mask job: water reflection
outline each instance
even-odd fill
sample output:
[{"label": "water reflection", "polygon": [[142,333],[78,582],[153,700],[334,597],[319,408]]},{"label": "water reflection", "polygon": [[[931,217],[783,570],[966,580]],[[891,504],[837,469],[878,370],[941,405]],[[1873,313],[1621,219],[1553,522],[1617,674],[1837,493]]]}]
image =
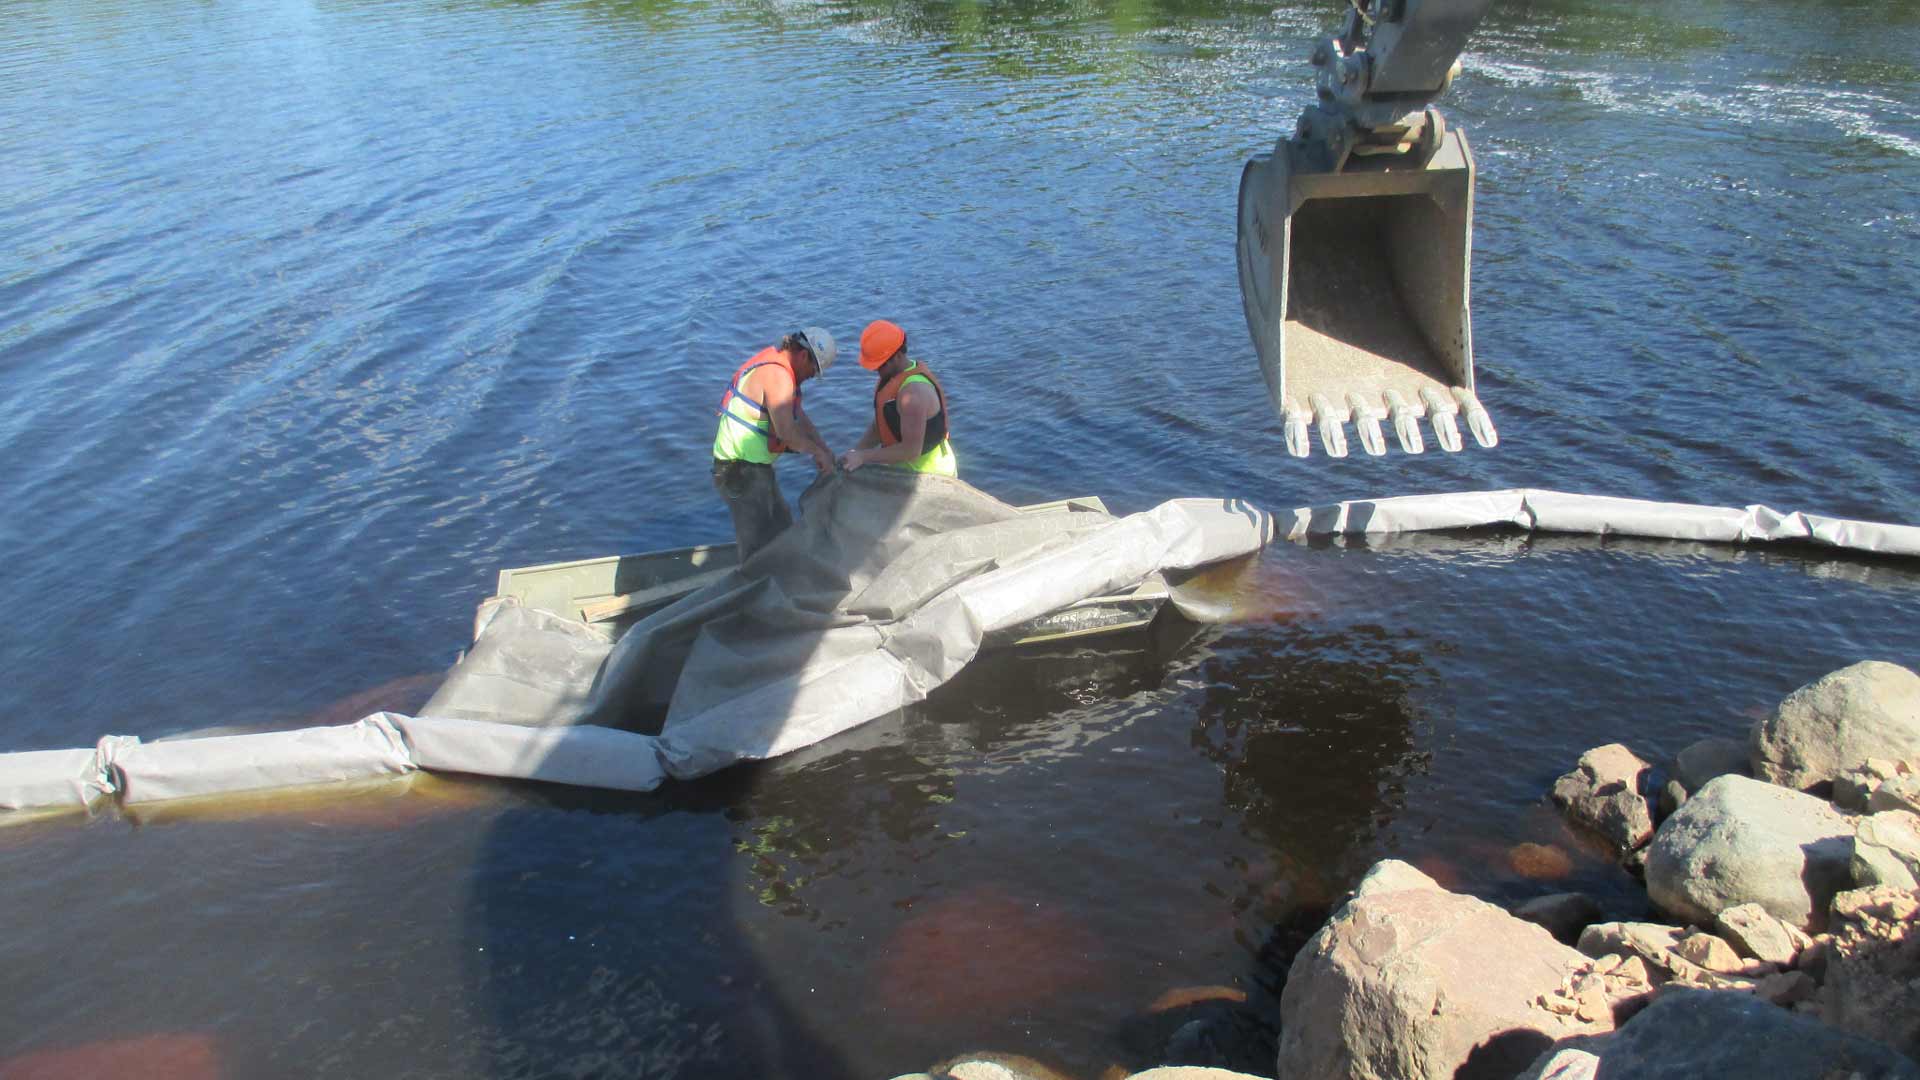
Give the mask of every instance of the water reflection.
[{"label": "water reflection", "polygon": [[1512,0],[1491,6],[1471,47],[1476,54],[1497,55],[1503,47],[1543,48],[1585,55],[1626,55],[1653,60],[1676,60],[1701,51],[1725,47],[1734,36],[1726,27],[1704,19],[1691,19],[1677,6],[1626,7],[1597,0]]},{"label": "water reflection", "polygon": [[[1433,646],[1410,633],[1363,625],[1335,631],[1294,628],[1278,634],[1238,630],[1214,643],[1195,674],[1206,682],[1200,714],[1191,735],[1193,748],[1223,769],[1225,802],[1256,835],[1293,854],[1300,864],[1339,870],[1345,856],[1363,848],[1375,828],[1391,820],[1404,794],[1404,779],[1424,766],[1427,756],[1416,749],[1416,737],[1426,729],[1417,701],[1436,681],[1422,653]],[[1305,894],[1322,900],[1330,894],[1324,885],[1302,882]]]},{"label": "water reflection", "polygon": [[1192,748],[1221,769],[1223,802],[1255,844],[1254,854],[1228,859],[1231,910],[1241,918],[1234,935],[1253,958],[1251,976],[1262,992],[1253,1014],[1271,1023],[1292,957],[1377,852],[1376,837],[1402,809],[1408,777],[1424,772],[1430,756],[1421,746],[1430,729],[1421,703],[1437,682],[1422,653],[1435,647],[1412,634],[1361,625],[1328,631],[1300,626],[1238,629],[1212,644],[1192,676],[1205,688],[1189,736]]}]

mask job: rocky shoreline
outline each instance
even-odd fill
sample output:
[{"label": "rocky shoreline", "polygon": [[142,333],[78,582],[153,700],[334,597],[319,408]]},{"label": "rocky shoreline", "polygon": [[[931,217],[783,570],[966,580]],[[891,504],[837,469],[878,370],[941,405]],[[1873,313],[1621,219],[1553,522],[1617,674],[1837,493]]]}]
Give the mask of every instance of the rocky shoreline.
[{"label": "rocky shoreline", "polygon": [[[1382,860],[1294,958],[1281,998],[1278,1080],[1597,1080],[1764,1076],[1776,1080],[1920,1080],[1920,675],[1895,664],[1867,661],[1836,671],[1790,694],[1742,738],[1704,739],[1657,766],[1619,743],[1590,750],[1554,785],[1549,798],[1578,830],[1590,834],[1645,884],[1648,900],[1667,922],[1603,921],[1600,904],[1576,892],[1536,897],[1509,910],[1446,889],[1407,862]],[[1060,1074],[1021,1058],[977,1053],[899,1080],[1058,1080]],[[1124,1080],[1242,1080],[1259,1074],[1172,1065],[1131,1074]]]}]

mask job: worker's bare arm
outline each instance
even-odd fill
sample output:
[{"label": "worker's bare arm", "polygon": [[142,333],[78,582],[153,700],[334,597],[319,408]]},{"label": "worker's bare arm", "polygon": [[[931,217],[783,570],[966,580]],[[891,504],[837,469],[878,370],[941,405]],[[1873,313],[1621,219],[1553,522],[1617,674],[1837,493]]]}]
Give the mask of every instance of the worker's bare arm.
[{"label": "worker's bare arm", "polygon": [[842,456],[841,463],[850,472],[867,464],[900,464],[921,456],[928,421],[940,411],[939,397],[931,386],[922,382],[911,382],[902,388],[898,397],[902,440],[891,445],[874,448],[857,448]]}]

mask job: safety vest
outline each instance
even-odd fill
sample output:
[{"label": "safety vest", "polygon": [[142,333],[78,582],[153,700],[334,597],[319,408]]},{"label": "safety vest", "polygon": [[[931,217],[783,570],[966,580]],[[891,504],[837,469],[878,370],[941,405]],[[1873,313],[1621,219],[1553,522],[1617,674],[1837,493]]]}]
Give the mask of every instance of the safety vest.
[{"label": "safety vest", "polygon": [[[770,465],[776,455],[787,451],[788,447],[773,433],[770,413],[763,404],[743,391],[741,384],[750,371],[763,366],[776,366],[794,376],[792,364],[785,352],[776,347],[768,347],[744,362],[735,372],[718,410],[720,419],[713,447],[713,457],[719,460],[742,460]],[[801,399],[799,380],[794,377],[793,401],[797,409]]]},{"label": "safety vest", "polygon": [[957,460],[948,441],[948,409],[944,390],[934,373],[922,363],[915,361],[902,371],[880,385],[875,392],[875,426],[883,447],[901,442],[901,421],[898,402],[899,394],[907,383],[918,379],[934,387],[940,405],[939,411],[927,420],[919,456],[899,464],[908,469],[957,478]]}]

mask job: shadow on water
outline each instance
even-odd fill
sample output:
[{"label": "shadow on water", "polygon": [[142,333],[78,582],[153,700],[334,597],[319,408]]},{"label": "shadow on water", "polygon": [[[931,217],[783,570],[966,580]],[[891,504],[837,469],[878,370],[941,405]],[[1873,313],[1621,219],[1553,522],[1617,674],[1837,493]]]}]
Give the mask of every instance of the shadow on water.
[{"label": "shadow on water", "polygon": [[[804,898],[808,856],[828,849],[839,824],[826,825],[814,800],[764,811],[754,809],[769,767],[749,765],[694,782],[673,781],[654,796],[616,797],[598,793],[538,792],[536,805],[500,816],[476,853],[464,933],[475,942],[463,978],[484,1006],[488,1029],[497,1033],[479,1063],[492,1076],[586,1075],[798,1078],[858,1075],[807,998],[818,990],[802,972],[777,970],[742,909],[768,912],[778,919],[820,920]],[[751,684],[752,666],[795,672],[841,648],[847,618],[835,616],[887,560],[880,550],[858,547],[899,530],[915,488],[902,497],[861,499],[858,520],[811,515],[720,584],[626,631],[602,671],[591,718],[653,727],[692,693],[691,714],[711,723],[715,710],[752,709],[756,715],[727,721],[748,749],[777,743],[806,684],[799,678]],[[742,687],[676,686],[673,671],[694,679],[690,653],[712,674],[714,652],[734,657],[724,671],[752,689],[751,695],[715,700]],[[645,648],[642,676],[608,683],[633,641]],[[726,597],[720,621],[709,624],[700,600],[710,592]],[[799,499],[803,507],[816,491],[847,492],[846,482],[822,480]],[[771,572],[777,585],[739,585]],[[912,830],[910,809],[893,824]],[[801,551],[800,539],[832,550]]]},{"label": "shadow on water", "polygon": [[1285,634],[1246,629],[1227,633],[1210,647],[1194,674],[1206,686],[1190,732],[1192,748],[1221,769],[1224,806],[1236,815],[1265,864],[1243,868],[1250,887],[1234,900],[1236,910],[1252,912],[1264,933],[1242,933],[1253,956],[1259,1020],[1276,1026],[1288,965],[1377,854],[1376,836],[1390,824],[1404,803],[1406,779],[1425,770],[1429,756],[1420,746],[1429,731],[1419,701],[1437,682],[1421,653],[1426,644],[1410,634],[1362,625],[1336,630],[1297,628]]}]

